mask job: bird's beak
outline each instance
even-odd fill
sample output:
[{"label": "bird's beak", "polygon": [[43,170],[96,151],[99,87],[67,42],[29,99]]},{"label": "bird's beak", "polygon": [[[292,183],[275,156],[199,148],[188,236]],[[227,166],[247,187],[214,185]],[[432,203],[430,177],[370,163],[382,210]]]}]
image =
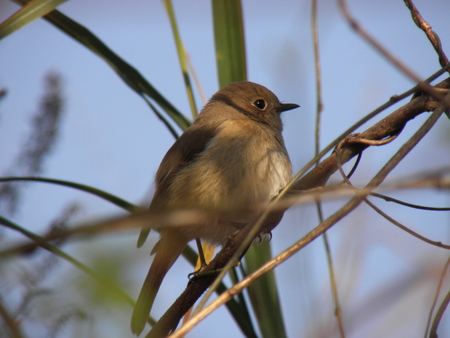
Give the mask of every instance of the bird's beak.
[{"label": "bird's beak", "polygon": [[298,104],[290,103],[285,103],[283,104],[279,105],[277,109],[278,113],[282,113],[282,112],[294,109],[300,107]]}]

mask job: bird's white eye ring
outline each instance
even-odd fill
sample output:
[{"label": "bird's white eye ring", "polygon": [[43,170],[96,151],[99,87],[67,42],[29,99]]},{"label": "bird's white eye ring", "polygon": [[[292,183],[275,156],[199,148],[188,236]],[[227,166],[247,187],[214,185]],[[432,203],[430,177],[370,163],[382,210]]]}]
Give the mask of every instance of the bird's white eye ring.
[{"label": "bird's white eye ring", "polygon": [[258,109],[263,110],[266,108],[266,103],[263,99],[259,99],[255,101],[254,101],[253,105],[258,108]]}]

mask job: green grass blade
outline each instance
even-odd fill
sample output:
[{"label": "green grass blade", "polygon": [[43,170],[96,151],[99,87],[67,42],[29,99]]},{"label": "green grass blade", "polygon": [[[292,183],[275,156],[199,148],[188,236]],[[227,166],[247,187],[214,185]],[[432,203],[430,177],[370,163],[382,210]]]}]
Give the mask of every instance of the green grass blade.
[{"label": "green grass blade", "polygon": [[[191,124],[189,120],[182,114],[164,97],[160,93],[133,67],[117,55],[89,30],[63,14],[56,10],[43,17],[48,21],[86,47],[103,59],[122,79],[125,83],[145,99],[148,97],[155,101],[178,126],[183,130],[187,129]],[[23,5],[28,2],[25,0],[17,0],[17,2]],[[162,116],[157,117],[162,118]]]},{"label": "green grass blade", "polygon": [[0,24],[0,39],[1,39],[37,19],[47,14],[53,10],[61,4],[68,0],[32,0],[25,6],[15,13],[5,21]]},{"label": "green grass blade", "polygon": [[[244,29],[242,9],[240,0],[212,0],[212,4],[214,24],[214,31],[218,77],[220,87],[236,81],[242,81],[247,79],[246,55],[245,46]],[[274,273],[270,272],[263,277],[253,283],[248,289],[253,308],[256,315],[261,333],[263,337],[286,337],[286,333],[278,295],[278,291]],[[254,271],[272,258],[270,244],[266,242],[263,244],[251,247],[244,257],[248,274]],[[233,313],[233,317],[239,316],[243,316],[243,314]]]},{"label": "green grass blade", "polygon": [[[116,294],[119,295],[130,304],[134,306],[135,302],[128,294],[115,284],[99,275],[93,270],[55,246],[51,244],[46,242],[44,238],[31,232],[23,227],[16,224],[0,215],[0,223],[9,228],[22,234],[38,244],[42,248],[49,251],[54,254],[68,261],[84,272],[91,276],[100,283],[112,291]],[[6,251],[0,254],[0,258],[8,256],[9,252],[10,251]]]},{"label": "green grass blade", "polygon": [[[242,331],[247,338],[257,338],[252,321],[250,316],[250,312],[245,297],[244,293],[240,293],[233,298],[238,302],[239,308],[235,307],[235,308],[230,307],[229,304],[231,302],[227,302],[226,305],[231,313],[235,312],[238,316],[233,317],[236,321]],[[232,283],[235,284],[240,281],[239,280],[237,272],[237,268],[236,267],[229,270],[229,276]],[[220,294],[227,290],[222,290],[220,286],[217,289]],[[239,266],[242,268],[242,265]]]},{"label": "green grass blade", "polygon": [[244,30],[241,4],[240,0],[213,0],[212,3],[216,57],[219,85],[221,87],[233,82],[246,80],[247,76],[246,61],[246,56],[244,38]]},{"label": "green grass blade", "polygon": [[[285,329],[283,317],[279,300],[278,291],[274,272],[272,271],[254,282],[248,289],[253,306],[254,312],[258,320],[260,329],[262,336],[268,338],[275,337],[280,338],[287,337]],[[248,274],[256,270],[272,258],[271,247],[269,241],[265,241],[256,245],[252,245],[245,255],[245,260]]]},{"label": "green grass blade", "polygon": [[155,101],[181,129],[185,130],[189,127],[190,121],[182,114],[167,100],[133,67],[126,62],[116,54],[91,32],[63,14],[55,10],[44,18],[82,44],[106,61],[113,69],[124,81],[128,85],[140,95],[149,97]]},{"label": "green grass blade", "polygon": [[0,182],[27,181],[47,183],[59,185],[72,188],[92,194],[110,202],[111,203],[131,213],[144,209],[118,197],[104,191],[89,186],[74,182],[62,180],[46,178],[38,177],[0,177]]},{"label": "green grass blade", "polygon": [[175,14],[171,0],[164,0],[164,4],[169,17],[173,33],[178,55],[179,60],[186,89],[191,110],[192,115],[193,117],[197,116],[197,110],[193,90],[191,83],[186,60],[186,53],[181,38],[178,28],[176,19]]}]

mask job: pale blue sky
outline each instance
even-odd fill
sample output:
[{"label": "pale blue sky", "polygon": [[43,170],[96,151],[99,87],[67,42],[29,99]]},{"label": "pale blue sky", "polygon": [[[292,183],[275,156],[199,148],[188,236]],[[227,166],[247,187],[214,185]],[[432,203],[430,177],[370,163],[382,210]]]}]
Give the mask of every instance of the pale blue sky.
[{"label": "pale blue sky", "polygon": [[[29,130],[28,122],[43,92],[43,77],[50,71],[61,73],[66,101],[64,118],[57,146],[45,165],[44,176],[80,182],[105,190],[135,203],[146,201],[151,197],[154,174],[164,154],[173,142],[173,138],[140,98],[99,58],[43,20],[39,20],[3,40],[1,46],[0,86],[8,89],[8,95],[0,104],[0,169],[8,168]],[[349,337],[421,337],[436,281],[426,277],[426,261],[431,258],[442,267],[445,261],[445,251],[433,249],[395,228],[366,207],[361,207],[359,211],[333,228],[330,235],[343,301],[343,309]],[[299,103],[302,108],[284,114],[285,138],[295,171],[312,157],[315,102],[315,90],[310,22],[310,2],[303,1],[250,1],[243,1],[249,80],[268,86],[282,101]],[[409,89],[414,84],[366,44],[344,21],[334,1],[321,1],[319,26],[323,82],[324,111],[322,145],[326,145],[350,125],[393,96]],[[79,0],[65,3],[59,8],[62,12],[90,29],[118,54],[135,67],[181,111],[188,113],[189,109],[167,16],[160,1],[133,1]],[[327,331],[334,321],[322,242],[316,241],[276,270],[289,337],[337,337]],[[349,1],[350,10],[370,32],[421,77],[427,77],[439,69],[437,57],[424,35],[413,23],[403,1]],[[59,210],[72,201],[78,201],[84,208],[77,221],[98,219],[121,211],[96,198],[67,188],[31,183],[25,191],[22,205],[14,220],[36,232],[43,231]],[[210,2],[173,1],[183,40],[207,97],[217,91]],[[392,178],[450,164],[448,121],[441,119],[436,128],[424,141],[392,174]],[[102,239],[105,253],[113,253],[131,261],[126,289],[136,298],[150,261],[148,255],[152,243],[139,250],[134,249],[137,230]],[[395,218],[425,235],[448,242],[449,213],[416,212],[377,202]],[[275,253],[281,252],[317,224],[314,208],[301,207],[289,212],[273,234],[272,245]],[[372,306],[368,299],[390,281],[398,279],[399,275],[425,273],[416,290],[395,300],[388,309],[383,308],[366,319],[363,312]],[[355,182],[366,182],[425,119],[425,115],[416,119],[392,145],[367,151],[355,178]],[[442,39],[443,47],[450,53],[448,28],[449,0],[420,0],[415,4]],[[183,262],[177,262],[175,269],[168,274],[154,308],[158,316],[184,287],[191,268]],[[240,336],[239,331],[223,309],[202,323],[190,336],[203,338],[214,328],[218,337]],[[448,195],[431,191],[415,191],[396,194],[410,202],[444,206],[450,203]],[[130,308],[112,313],[101,313],[117,327],[116,337],[127,336]],[[89,254],[99,253],[90,243],[70,245],[68,251],[89,264]],[[18,9],[17,5],[2,0],[0,17],[2,21]],[[326,215],[342,204],[336,202],[327,204]],[[400,328],[392,323],[394,318],[405,321]],[[448,333],[450,329],[447,318],[442,327]],[[7,232],[11,239],[22,238]],[[203,104],[197,94],[197,107]],[[75,333],[67,330],[68,338]]]}]

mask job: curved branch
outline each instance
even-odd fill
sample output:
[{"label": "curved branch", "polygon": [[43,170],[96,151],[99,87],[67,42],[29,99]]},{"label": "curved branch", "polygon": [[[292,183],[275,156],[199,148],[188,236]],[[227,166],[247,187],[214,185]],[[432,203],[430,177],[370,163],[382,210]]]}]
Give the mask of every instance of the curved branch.
[{"label": "curved branch", "polygon": [[436,306],[439,295],[442,288],[442,285],[446,274],[450,265],[450,257],[449,257],[446,262],[441,272],[438,285],[437,285],[434,298],[430,310],[427,322],[427,324],[424,337],[426,338],[428,334],[432,320],[432,318],[435,306]]},{"label": "curved branch", "polygon": [[412,0],[404,0],[405,4],[409,9],[411,11],[411,15],[416,25],[422,30],[423,30],[429,40],[433,46],[438,55],[440,64],[443,67],[450,63],[442,48],[442,45],[438,34],[433,31],[431,26],[424,20],[420,13],[415,6]]},{"label": "curved branch", "polygon": [[441,304],[434,319],[433,323],[431,327],[429,337],[432,338],[438,338],[437,330],[439,326],[441,320],[450,301],[450,291],[449,291],[444,299]]}]

